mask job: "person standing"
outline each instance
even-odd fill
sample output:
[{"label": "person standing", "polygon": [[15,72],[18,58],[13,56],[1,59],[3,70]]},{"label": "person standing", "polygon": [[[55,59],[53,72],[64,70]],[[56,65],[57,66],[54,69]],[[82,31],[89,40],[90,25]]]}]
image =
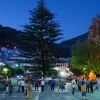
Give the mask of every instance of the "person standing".
[{"label": "person standing", "polygon": [[77,85],[78,82],[78,79],[76,77],[75,81]]},{"label": "person standing", "polygon": [[58,92],[61,88],[61,81],[59,81],[61,80],[57,81]]},{"label": "person standing", "polygon": [[[5,83],[6,89],[6,94],[9,94],[9,80],[7,79]],[[2,84],[1,87],[2,89]]]},{"label": "person standing", "polygon": [[88,92],[89,94],[90,82],[88,78],[86,81],[86,92]]},{"label": "person standing", "polygon": [[9,85],[8,83],[9,89],[9,95],[12,95],[13,89],[11,82],[11,80],[9,80]]},{"label": "person standing", "polygon": [[61,86],[62,91],[66,90],[65,89],[65,83],[63,82],[62,81]]},{"label": "person standing", "polygon": [[43,78],[41,81],[41,90],[43,93],[44,89],[45,82]]},{"label": "person standing", "polygon": [[32,99],[32,83],[29,81],[27,85],[27,99]]},{"label": "person standing", "polygon": [[98,84],[96,79],[95,84],[95,88],[98,92]]},{"label": "person standing", "polygon": [[93,87],[94,81],[92,79],[90,82],[90,88],[92,94],[93,92]]},{"label": "person standing", "polygon": [[53,91],[54,91],[55,84],[55,80],[52,79],[50,82],[52,92]]},{"label": "person standing", "polygon": [[27,97],[27,92],[28,80],[25,80],[25,94]]},{"label": "person standing", "polygon": [[81,88],[83,100],[87,100],[86,95],[86,87],[85,82],[82,82],[82,84]]},{"label": "person standing", "polygon": [[40,84],[40,82],[37,78],[35,81],[35,91],[38,91],[38,88]]},{"label": "person standing", "polygon": [[9,92],[9,87],[7,83],[6,85],[6,94],[10,93]]},{"label": "person standing", "polygon": [[22,78],[21,83],[21,87],[23,94],[24,92],[25,82]]},{"label": "person standing", "polygon": [[72,94],[76,93],[75,92],[75,82],[72,82]]},{"label": "person standing", "polygon": [[96,90],[99,90],[100,86],[100,79],[98,77],[96,80]]},{"label": "person standing", "polygon": [[20,92],[21,88],[21,79],[18,79],[17,83],[18,85],[18,92]]},{"label": "person standing", "polygon": [[78,80],[78,91],[81,91],[81,80]]},{"label": "person standing", "polygon": [[35,81],[36,80],[32,79],[32,85],[34,88]]}]

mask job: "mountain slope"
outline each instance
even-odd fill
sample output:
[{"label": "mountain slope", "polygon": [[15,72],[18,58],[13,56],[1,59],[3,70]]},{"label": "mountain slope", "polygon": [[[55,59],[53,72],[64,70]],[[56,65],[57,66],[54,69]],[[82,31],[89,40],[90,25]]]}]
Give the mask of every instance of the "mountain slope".
[{"label": "mountain slope", "polygon": [[22,31],[17,31],[17,30],[9,27],[5,27],[1,25],[0,26],[0,45],[2,46],[11,45],[9,46],[13,45],[12,46],[16,45],[18,37],[18,36],[21,32]]},{"label": "mountain slope", "polygon": [[[15,29],[8,27],[3,27],[1,24],[0,27],[0,44],[1,46],[5,46],[10,45],[8,46],[13,46],[18,45],[16,46],[20,47],[20,45],[19,41],[21,41],[21,36],[22,38],[21,34],[24,32],[20,31],[19,31]],[[73,47],[76,43],[78,41],[82,42],[88,39],[88,32],[84,34],[69,40],[64,41],[59,44],[58,43],[56,47],[57,51],[58,52],[56,52],[59,58],[60,57],[71,57],[71,51]]]},{"label": "mountain slope", "polygon": [[[71,57],[71,51],[73,47],[76,44],[77,41],[81,42],[86,41],[88,39],[88,32],[82,35],[80,35],[81,36],[75,37],[76,38],[70,39],[70,40],[67,40],[60,43],[57,47],[58,49],[61,49],[64,50],[64,52],[62,50],[61,53],[60,52],[61,56],[63,56],[63,57]],[[64,54],[65,51],[66,53]],[[63,53],[62,52],[63,52]]]}]

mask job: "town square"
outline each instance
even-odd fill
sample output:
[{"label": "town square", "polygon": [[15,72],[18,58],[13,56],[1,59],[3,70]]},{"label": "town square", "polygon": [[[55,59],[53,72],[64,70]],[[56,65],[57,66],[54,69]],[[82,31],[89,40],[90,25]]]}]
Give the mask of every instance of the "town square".
[{"label": "town square", "polygon": [[41,0],[0,0],[0,59],[0,100],[100,100],[100,0]]}]

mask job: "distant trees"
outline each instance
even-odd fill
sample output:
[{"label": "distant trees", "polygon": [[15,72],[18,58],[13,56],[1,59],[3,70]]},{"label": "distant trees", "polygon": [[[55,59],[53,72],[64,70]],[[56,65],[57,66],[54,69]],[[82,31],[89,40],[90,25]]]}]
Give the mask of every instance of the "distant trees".
[{"label": "distant trees", "polygon": [[92,23],[89,28],[89,32],[90,32],[89,36],[89,40],[96,45],[100,46],[100,14],[98,14],[93,18]]},{"label": "distant trees", "polygon": [[13,76],[17,74],[23,74],[25,72],[20,68],[12,68],[12,67],[8,65],[4,65],[4,66],[0,68],[0,75],[9,76]]}]

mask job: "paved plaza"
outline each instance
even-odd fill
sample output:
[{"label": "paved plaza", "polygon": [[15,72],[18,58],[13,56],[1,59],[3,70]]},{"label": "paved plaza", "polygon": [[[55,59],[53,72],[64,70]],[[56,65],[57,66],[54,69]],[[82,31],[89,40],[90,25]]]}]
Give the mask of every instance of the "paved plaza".
[{"label": "paved plaza", "polygon": [[[74,96],[71,92],[72,91],[62,91],[64,92],[60,91],[51,91],[49,87],[42,93],[40,93],[39,98],[39,100],[51,100],[52,97],[52,100],[82,100],[81,92],[75,92]],[[100,90],[98,91],[93,92],[95,93],[87,93],[87,96],[88,100],[100,100]]]},{"label": "paved plaza", "polygon": [[[52,91],[51,91],[49,86],[46,86],[45,89],[44,93],[43,91],[42,93],[39,88],[39,91],[34,91],[33,89],[33,99],[31,100],[52,100],[50,99],[55,100],[82,100],[81,93],[82,92],[75,92],[74,96],[71,92],[72,91],[62,91],[64,92],[60,91],[56,91],[58,90]],[[24,94],[22,93],[14,92],[12,96],[9,96],[4,93],[6,92],[2,92],[1,94],[0,92],[0,100],[26,100],[26,98]],[[88,100],[100,100],[100,90],[98,91],[94,91],[94,93],[87,93],[87,96]]]}]

